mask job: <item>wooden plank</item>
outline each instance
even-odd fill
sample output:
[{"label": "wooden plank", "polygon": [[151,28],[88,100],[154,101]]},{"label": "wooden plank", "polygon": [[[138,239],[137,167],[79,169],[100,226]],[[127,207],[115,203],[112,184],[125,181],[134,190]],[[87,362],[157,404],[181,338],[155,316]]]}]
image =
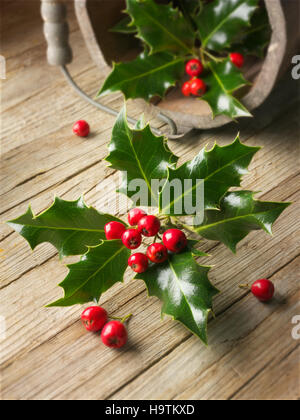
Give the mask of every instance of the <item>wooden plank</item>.
[{"label": "wooden plank", "polygon": [[245,385],[232,399],[239,400],[300,400],[300,390],[299,386],[300,380],[300,375],[299,366],[300,356],[299,345],[298,345],[293,349],[280,360],[278,358],[269,365],[250,382]]}]

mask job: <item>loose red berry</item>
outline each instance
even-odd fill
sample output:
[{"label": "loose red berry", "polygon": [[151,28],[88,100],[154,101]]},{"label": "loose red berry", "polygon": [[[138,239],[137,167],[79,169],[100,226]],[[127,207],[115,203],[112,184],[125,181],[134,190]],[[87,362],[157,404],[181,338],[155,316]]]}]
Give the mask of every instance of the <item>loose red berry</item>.
[{"label": "loose red berry", "polygon": [[243,55],[239,53],[231,53],[230,55],[230,59],[231,61],[236,67],[241,68],[243,67],[244,63],[245,60]]},{"label": "loose red berry", "polygon": [[133,209],[131,209],[128,214],[128,220],[130,225],[132,226],[136,226],[141,218],[142,218],[147,215],[147,213],[141,209],[135,208]]},{"label": "loose red berry", "polygon": [[101,338],[104,345],[111,348],[120,348],[124,346],[127,342],[128,338],[128,335],[127,330],[123,323],[122,323],[118,321],[112,321],[108,323],[107,323],[103,329],[101,334]]},{"label": "loose red berry", "polygon": [[182,91],[183,95],[187,97],[190,96],[191,96],[191,85],[190,80],[189,82],[185,82],[182,87]]},{"label": "loose red berry", "polygon": [[86,329],[91,332],[97,332],[101,330],[107,322],[108,320],[107,312],[102,308],[98,306],[94,306],[88,308],[84,310],[81,316],[82,321]]},{"label": "loose red berry", "polygon": [[201,96],[205,94],[207,90],[207,86],[205,82],[201,79],[195,78],[190,82],[191,84],[191,93],[195,96]]},{"label": "loose red berry", "polygon": [[163,242],[165,246],[166,246],[168,250],[174,253],[178,253],[182,251],[187,245],[187,239],[185,233],[178,229],[169,229],[164,233],[163,238]]},{"label": "loose red berry", "polygon": [[151,237],[156,235],[159,231],[161,226],[160,222],[158,218],[152,215],[150,215],[142,218],[138,223],[138,231],[143,235],[147,237]]},{"label": "loose red berry", "polygon": [[154,263],[161,263],[165,262],[168,258],[168,251],[164,244],[159,243],[155,243],[151,245],[150,245],[147,250],[147,256],[151,262],[152,261]]},{"label": "loose red berry", "polygon": [[134,249],[138,248],[141,244],[142,240],[142,237],[140,233],[137,229],[129,229],[125,231],[122,236],[122,241],[125,246],[130,249]]},{"label": "loose red berry", "polygon": [[258,298],[259,300],[263,302],[267,302],[271,300],[273,298],[275,290],[274,284],[269,280],[267,279],[260,279],[255,282],[252,286],[251,290],[254,296]]},{"label": "loose red berry", "polygon": [[131,256],[128,261],[128,265],[132,268],[133,271],[137,273],[141,273],[145,272],[148,268],[148,259],[146,255],[142,253],[136,253],[132,255]]},{"label": "loose red berry", "polygon": [[126,228],[122,223],[115,221],[114,221],[107,223],[104,227],[104,229],[107,240],[121,239],[122,236],[126,229]]},{"label": "loose red berry", "polygon": [[186,65],[186,73],[192,77],[195,77],[200,75],[203,71],[203,66],[200,60],[196,59],[193,59],[189,61],[188,62]]},{"label": "loose red berry", "polygon": [[82,120],[78,120],[73,126],[73,133],[80,137],[86,137],[88,136],[90,132],[90,128],[89,124],[86,121]]}]

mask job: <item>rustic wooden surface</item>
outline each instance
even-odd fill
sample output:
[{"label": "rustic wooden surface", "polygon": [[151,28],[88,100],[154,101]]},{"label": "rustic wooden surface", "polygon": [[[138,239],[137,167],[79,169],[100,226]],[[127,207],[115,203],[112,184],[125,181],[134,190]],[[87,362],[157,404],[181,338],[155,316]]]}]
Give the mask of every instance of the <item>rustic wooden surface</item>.
[{"label": "rustic wooden surface", "polygon": [[[6,337],[1,343],[1,394],[4,399],[299,399],[299,342],[292,338],[292,317],[300,314],[299,299],[300,238],[299,110],[297,83],[288,74],[253,119],[212,131],[194,132],[185,139],[170,143],[170,148],[185,160],[196,154],[203,146],[216,140],[223,145],[232,141],[238,130],[247,145],[263,145],[263,149],[255,158],[242,186],[259,191],[258,197],[269,200],[294,202],[275,224],[274,237],[267,237],[264,232],[253,233],[242,242],[235,257],[221,244],[204,241],[202,248],[210,251],[213,257],[204,262],[215,265],[211,272],[211,281],[223,292],[215,300],[216,319],[209,322],[209,348],[205,347],[182,326],[168,319],[160,321],[160,304],[156,298],[148,298],[143,282],[131,282],[130,272],[124,285],[117,285],[103,296],[102,304],[111,314],[118,315],[133,312],[134,316],[129,324],[130,342],[122,351],[112,351],[102,346],[98,337],[86,333],[79,320],[81,307],[45,309],[44,305],[62,296],[62,290],[56,286],[66,276],[67,268],[59,262],[55,249],[48,244],[40,245],[33,254],[26,242],[4,224],[0,225],[0,260],[1,264],[0,301],[0,315],[5,317],[7,326]],[[103,114],[81,100],[66,83],[58,69],[49,67],[45,60],[46,45],[43,36],[38,1],[1,0],[1,54],[7,58],[7,79],[1,82],[2,153],[0,222],[19,216],[30,203],[37,214],[51,204],[54,194],[73,201],[86,191],[86,202],[95,206],[103,197],[96,185],[104,179],[111,181],[111,189],[119,177],[102,162],[115,118]],[[104,76],[93,64],[86,49],[70,6],[71,41],[75,59],[69,69],[81,87],[91,95],[95,94]],[[277,290],[276,298],[268,305],[261,304],[246,291],[238,288],[239,283],[252,282],[261,276],[274,280]],[[83,117],[91,123],[93,134],[87,141],[71,135],[72,122]],[[123,101],[119,94],[105,98],[104,102],[119,109]],[[137,117],[140,110],[131,104],[128,112]]]}]

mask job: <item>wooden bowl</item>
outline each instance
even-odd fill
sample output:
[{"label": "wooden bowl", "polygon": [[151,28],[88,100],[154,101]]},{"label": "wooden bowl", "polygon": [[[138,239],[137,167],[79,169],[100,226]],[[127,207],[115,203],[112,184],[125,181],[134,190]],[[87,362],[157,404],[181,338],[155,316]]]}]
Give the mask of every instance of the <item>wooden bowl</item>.
[{"label": "wooden bowl", "polygon": [[[271,41],[264,60],[250,59],[245,71],[245,77],[254,83],[240,100],[250,111],[261,105],[270,94],[278,79],[291,64],[291,58],[297,51],[299,44],[299,18],[300,4],[299,0],[264,0],[267,9],[272,32]],[[102,71],[108,71],[113,61],[118,62],[134,58],[138,52],[138,40],[133,36],[111,33],[109,29],[119,22],[124,15],[122,12],[125,8],[125,0],[75,0],[76,15],[84,38],[92,58]],[[143,100],[137,100],[154,115],[162,112],[174,120],[181,132],[186,132],[194,128],[205,129],[222,126],[232,120],[225,116],[218,116],[213,119],[209,105],[204,101],[200,101],[195,98],[184,98],[178,89],[172,89],[167,95],[165,99],[147,105]]]}]

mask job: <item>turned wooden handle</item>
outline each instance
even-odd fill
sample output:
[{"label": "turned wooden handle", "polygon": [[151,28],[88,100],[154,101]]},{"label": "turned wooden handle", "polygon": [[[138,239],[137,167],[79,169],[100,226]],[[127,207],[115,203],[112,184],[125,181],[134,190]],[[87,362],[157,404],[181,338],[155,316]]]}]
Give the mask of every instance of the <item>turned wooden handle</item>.
[{"label": "turned wooden handle", "polygon": [[41,0],[41,12],[44,22],[44,34],[48,44],[47,57],[49,64],[55,66],[64,66],[68,64],[72,61],[72,51],[69,45],[69,28],[66,20],[67,14],[65,4],[58,0]]}]

